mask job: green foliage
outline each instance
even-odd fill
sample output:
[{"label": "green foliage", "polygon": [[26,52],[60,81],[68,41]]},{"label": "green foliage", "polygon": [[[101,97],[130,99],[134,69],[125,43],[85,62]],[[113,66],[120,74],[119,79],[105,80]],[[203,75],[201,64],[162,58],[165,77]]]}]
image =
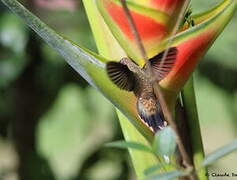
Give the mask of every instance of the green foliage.
[{"label": "green foliage", "polygon": [[18,19],[14,14],[10,13],[4,13],[0,18],[0,26],[2,27],[0,30],[0,40],[4,45],[5,46],[11,49],[15,52],[17,53],[21,53],[25,47],[27,40],[27,32],[26,28],[24,24],[18,21]]},{"label": "green foliage", "polygon": [[143,144],[135,142],[123,141],[115,141],[117,142],[107,143],[106,146],[109,147],[125,148],[125,149],[129,148],[133,149],[147,152],[152,153],[153,153],[152,149],[151,149],[147,146]]},{"label": "green foliage", "polygon": [[6,87],[19,76],[26,63],[24,50],[25,50],[26,43],[28,39],[27,35],[27,31],[25,25],[18,20],[20,19],[13,14],[8,12],[3,12],[0,16],[0,78],[0,88]]},{"label": "green foliage", "polygon": [[153,176],[148,177],[146,180],[170,180],[186,175],[185,173],[181,171],[176,170],[174,171],[170,171],[165,173],[161,173]]},{"label": "green foliage", "polygon": [[219,159],[237,150],[237,140],[236,140],[232,142],[227,145],[220,148],[211,153],[212,154],[207,155],[203,161],[202,165],[205,166],[212,164]]},{"label": "green foliage", "polygon": [[[113,108],[111,107],[109,102],[95,90],[90,87],[84,90],[75,85],[71,84],[66,86],[59,92],[58,97],[49,112],[46,113],[42,118],[39,124],[37,132],[38,151],[44,158],[48,159],[57,177],[62,178],[74,177],[81,169],[87,158],[101,147],[103,143],[108,141],[114,134],[114,121],[111,121]],[[94,142],[94,137],[96,136],[96,142]],[[59,167],[58,164],[62,164]]]},{"label": "green foliage", "polygon": [[153,147],[154,151],[156,154],[161,156],[162,157],[166,156],[168,157],[173,155],[175,151],[176,147],[176,136],[174,132],[171,127],[168,126],[161,130],[156,133],[155,138],[153,143]]},{"label": "green foliage", "polygon": [[[175,151],[176,147],[175,135],[173,130],[169,127],[165,127],[165,128],[157,132],[153,144],[153,148],[150,148],[149,146],[136,142],[122,141],[118,141],[106,144],[106,147],[113,147],[117,148],[128,149],[137,150],[150,153],[153,154],[159,159],[162,157],[169,157],[173,155]],[[149,177],[148,179],[154,179],[159,178],[170,179],[183,175],[180,171],[174,171],[166,173],[159,173],[155,175],[150,177],[149,176],[149,175],[154,174],[162,170],[166,170],[172,167],[172,166],[169,162],[165,162],[161,161],[160,163],[152,166],[144,170],[144,175]]]},{"label": "green foliage", "polygon": [[189,6],[188,10],[187,10],[182,23],[181,24],[181,28],[185,23],[186,21],[188,25],[190,27],[191,27],[195,25],[194,22],[194,21],[191,16],[192,14],[192,8],[190,7]]},{"label": "green foliage", "polygon": [[167,163],[161,163],[150,167],[146,169],[145,168],[144,174],[147,176],[152,174],[163,168],[165,168],[165,167],[170,165]]},{"label": "green foliage", "polygon": [[[111,106],[95,91],[85,87],[85,82],[80,80],[77,75],[72,73],[60,57],[45,44],[37,42],[42,50],[42,64],[38,65],[35,71],[39,76],[33,77],[39,90],[42,101],[34,102],[39,105],[35,116],[39,119],[35,141],[37,145],[37,150],[43,158],[33,158],[37,153],[32,154],[33,165],[29,171],[39,178],[41,171],[45,173],[48,167],[44,163],[49,161],[49,166],[53,169],[54,177],[59,178],[72,179],[77,176],[81,179],[129,179],[133,172],[124,164],[125,152],[114,149],[101,148],[103,143],[116,139],[121,139],[120,129],[116,125],[115,118],[111,119]],[[197,87],[199,111],[206,151],[208,152],[220,143],[233,138],[236,131],[236,94],[235,77],[236,61],[236,23],[232,23],[218,40],[207,55],[203,64],[206,68],[200,67],[200,73],[196,74],[199,78]],[[12,134],[12,127],[21,124],[14,115],[16,110],[20,108],[15,97],[18,90],[16,86],[20,79],[24,79],[23,74],[31,62],[25,54],[26,46],[29,40],[30,34],[19,18],[7,11],[4,5],[0,2],[0,118],[0,130],[1,138],[7,134]],[[80,24],[72,27],[71,23],[86,22],[81,9],[73,14],[66,13],[67,19],[64,12],[57,12],[49,11],[48,14],[43,11],[36,15],[48,23],[64,36],[74,40],[79,43],[94,50],[93,39],[86,24]],[[205,165],[214,164],[215,166],[210,167],[210,171],[217,171],[224,167],[228,169],[221,161],[215,161],[235,150],[236,145],[228,145],[207,156],[203,164]],[[8,151],[4,151],[4,145],[0,143],[0,162],[1,168],[0,179],[7,175],[14,172],[16,162],[11,159],[10,166],[5,173],[5,158],[17,156]],[[144,171],[146,175],[154,174],[153,179],[160,178],[166,178],[183,174],[179,171],[173,171],[166,174],[155,174],[169,165],[165,163],[159,164],[154,165]],[[193,10],[205,9],[215,3],[203,0],[193,2]],[[227,163],[233,170],[235,165],[232,159]],[[39,95],[32,92],[25,100]],[[25,129],[18,129],[21,137]],[[213,79],[209,78],[210,73],[215,74]],[[28,49],[27,53],[32,52],[33,46]],[[215,68],[214,64],[218,65],[219,69]],[[25,114],[26,119],[31,115]],[[206,64],[206,60],[213,64]],[[47,99],[42,98],[45,93]],[[27,128],[30,124],[23,124]],[[46,105],[47,110],[42,112]],[[74,84],[68,85],[72,80]],[[223,134],[218,132],[223,129]],[[15,136],[11,137],[16,142]],[[232,89],[228,89],[230,83]],[[74,52],[70,54],[77,56]],[[93,132],[100,132],[99,135]],[[84,142],[88,147],[83,146]],[[36,111],[32,107],[32,112]]]}]

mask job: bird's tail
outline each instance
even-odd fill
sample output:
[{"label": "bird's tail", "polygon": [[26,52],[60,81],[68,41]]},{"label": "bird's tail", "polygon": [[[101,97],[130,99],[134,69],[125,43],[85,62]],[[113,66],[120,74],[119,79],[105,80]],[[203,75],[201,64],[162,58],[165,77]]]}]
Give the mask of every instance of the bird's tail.
[{"label": "bird's tail", "polygon": [[[157,109],[153,112],[152,113],[147,111],[146,110],[138,101],[137,104],[138,113],[140,117],[147,126],[152,129],[153,132],[156,132],[166,126],[166,122],[165,121],[164,116],[160,108],[161,107],[157,107]],[[159,105],[160,104],[156,105],[159,106]]]}]

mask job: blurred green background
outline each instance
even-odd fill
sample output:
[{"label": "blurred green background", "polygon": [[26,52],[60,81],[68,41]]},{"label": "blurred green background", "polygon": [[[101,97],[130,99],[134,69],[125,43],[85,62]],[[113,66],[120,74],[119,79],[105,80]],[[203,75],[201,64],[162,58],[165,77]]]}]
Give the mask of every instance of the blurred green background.
[{"label": "blurred green background", "polygon": [[[113,106],[100,94],[86,83],[58,54],[51,49],[20,20],[0,3],[0,180],[7,180],[55,180],[117,180],[136,179],[131,165],[127,151],[103,147],[104,143],[121,139],[123,138]],[[237,15],[235,17],[218,39],[208,53],[201,62],[195,74],[195,86],[205,152],[208,153],[236,138],[237,134],[237,49]],[[36,14],[45,22],[65,37],[96,52],[95,45],[81,1],[67,0],[24,0],[23,4]],[[219,161],[208,169],[210,173],[237,172],[237,154],[235,153]],[[192,0],[192,8],[194,13],[199,12],[213,6],[218,1]]]}]

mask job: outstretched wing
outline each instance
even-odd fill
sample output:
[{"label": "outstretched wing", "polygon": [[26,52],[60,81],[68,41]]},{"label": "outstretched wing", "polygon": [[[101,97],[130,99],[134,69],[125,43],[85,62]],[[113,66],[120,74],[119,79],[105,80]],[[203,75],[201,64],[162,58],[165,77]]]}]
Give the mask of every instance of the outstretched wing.
[{"label": "outstretched wing", "polygon": [[106,64],[106,67],[107,73],[112,82],[118,86],[120,88],[124,90],[131,91],[134,89],[135,85],[135,75],[129,70],[127,66],[121,63],[112,61]]},{"label": "outstretched wing", "polygon": [[[176,58],[178,51],[176,47],[173,47],[169,48],[167,53],[165,56],[165,52],[166,50],[163,51],[157,55],[150,59],[149,59],[151,67],[157,78],[157,80],[160,80],[164,78],[171,70],[175,63]],[[165,58],[164,59],[164,60],[161,59]],[[164,56],[166,57],[163,57]]]}]

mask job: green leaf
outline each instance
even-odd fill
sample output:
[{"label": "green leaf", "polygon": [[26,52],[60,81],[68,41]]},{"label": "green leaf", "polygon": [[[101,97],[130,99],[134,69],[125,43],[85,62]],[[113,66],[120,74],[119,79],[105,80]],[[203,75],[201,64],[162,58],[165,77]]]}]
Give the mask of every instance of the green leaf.
[{"label": "green leaf", "polygon": [[[69,179],[75,175],[85,162],[94,152],[99,150],[106,140],[108,140],[115,132],[113,127],[115,120],[112,120],[113,114],[113,108],[109,102],[100,94],[95,89],[91,87],[84,89],[77,85],[71,83],[62,87],[58,93],[57,97],[51,107],[40,119],[39,123],[37,126],[37,151],[41,156],[43,158],[50,162],[50,166],[53,170],[55,179]],[[118,165],[115,161],[114,166]],[[93,118],[93,124],[90,122]],[[44,178],[49,180],[53,178]],[[32,179],[40,179],[38,178],[29,178]],[[94,101],[96,97],[97,101]]]},{"label": "green leaf", "polygon": [[[192,142],[192,143],[193,163],[195,167],[200,167],[202,162],[204,158],[204,152],[200,127],[198,114],[196,102],[194,87],[193,77],[191,77],[186,84],[182,92],[182,98],[184,106],[185,113],[185,117],[187,118],[188,125],[190,133],[190,138]],[[198,179],[207,180],[207,178],[206,173],[207,173],[205,168],[202,168],[201,170],[197,172]]]},{"label": "green leaf", "polygon": [[93,64],[94,68],[100,69],[105,67],[103,62],[106,60],[102,58],[87,49],[83,49],[83,48],[78,46],[56,33],[54,30],[50,28],[45,24],[38,18],[30,12],[22,5],[17,1],[15,0],[2,0],[3,3],[7,6],[15,13],[20,17],[21,17],[26,24],[31,28],[47,43],[54,49],[61,54],[68,63],[79,73],[90,83],[93,85],[93,84],[92,80],[88,74],[85,70],[86,66],[89,66],[89,64]]},{"label": "green leaf", "polygon": [[[216,38],[217,38],[231,19],[236,11],[237,7],[237,0],[227,0],[228,3],[224,6],[221,6],[221,10],[218,10],[218,12],[203,22],[177,34],[175,37],[171,38],[172,42],[170,46],[176,46],[179,52],[179,56],[177,57],[175,65],[169,74],[159,82],[160,86],[165,89],[167,89],[178,92],[181,90],[201,58],[211,46]],[[186,56],[185,54],[190,54],[190,56]],[[169,41],[164,43],[165,46]]]},{"label": "green leaf", "polygon": [[[100,14],[96,5],[96,1],[83,0],[84,7],[85,7],[90,24],[94,37],[99,53],[104,57],[108,59],[120,59],[125,56],[126,56],[123,50],[118,43],[105,23],[103,18]],[[144,170],[160,162],[160,161],[154,154],[148,153],[144,153],[144,151],[139,151],[131,148],[128,150],[130,155],[134,170],[138,179],[144,178]],[[117,109],[117,113],[121,128],[123,132],[124,140],[129,141],[138,142],[145,145],[150,146],[151,141],[149,142],[142,133],[138,131],[138,130],[128,119],[128,118]],[[166,168],[170,171],[171,169]]]},{"label": "green leaf", "polygon": [[115,39],[114,37],[107,26],[98,10],[97,6],[95,1],[82,0],[84,7],[86,11],[87,15],[93,34],[97,47],[99,54],[108,59],[120,59],[126,56],[126,54]]},{"label": "green leaf", "polygon": [[237,150],[237,140],[234,141],[216,150],[212,153],[206,156],[206,157],[203,161],[202,166],[206,166],[211,164],[223,157]]},{"label": "green leaf", "polygon": [[144,173],[146,176],[150,175],[159,170],[166,167],[166,166],[170,166],[170,164],[166,163],[161,163],[150,167],[146,169],[145,169]]},{"label": "green leaf", "polygon": [[170,126],[166,127],[160,131],[159,131],[156,133],[155,138],[153,144],[153,148],[155,152],[159,155],[164,156],[170,156],[174,154],[176,147],[176,136],[174,132]]},{"label": "green leaf", "polygon": [[[221,11],[229,4],[231,0],[224,0],[220,2],[216,5],[216,6],[199,13],[195,14],[193,14],[192,13],[191,18],[194,20],[195,24],[196,25],[201,23],[210,18],[215,16],[216,15]],[[184,26],[183,25],[182,30],[187,29],[189,27],[187,21]]]},{"label": "green leaf", "polygon": [[153,176],[148,177],[147,180],[169,180],[174,179],[185,175],[187,174],[181,171],[175,170],[174,171],[170,171],[165,173],[158,174]]},{"label": "green leaf", "polygon": [[[144,153],[144,151],[140,151],[133,149],[130,148],[129,151],[128,149],[131,159],[137,178],[137,179],[141,179],[145,177],[144,170],[150,167],[162,162],[162,159],[157,157],[155,154],[149,153]],[[117,110],[118,117],[120,122],[121,128],[123,132],[123,135],[126,141],[131,142],[137,142],[141,144],[143,144],[150,147],[151,145],[145,138],[127,119],[121,112]],[[167,168],[167,171],[172,170]]]},{"label": "green leaf", "polygon": [[27,40],[27,32],[26,28],[23,23],[21,23],[17,17],[11,13],[8,12],[3,14],[2,15],[0,19],[0,42],[5,46],[11,48],[14,52],[18,54],[22,52],[24,50]]},{"label": "green leaf", "polygon": [[147,152],[152,153],[153,153],[151,149],[147,146],[143,144],[135,142],[119,141],[115,141],[117,142],[108,143],[104,146],[109,147],[113,147],[127,149],[129,148],[138,150]]},{"label": "green leaf", "polygon": [[132,93],[121,90],[114,85],[109,78],[105,70],[105,64],[108,60],[96,54],[85,48],[83,48],[64,38],[58,34],[53,30],[45,24],[38,18],[30,12],[16,0],[0,0],[20,17],[21,17],[26,24],[34,30],[37,34],[63,57],[67,62],[69,64],[91,85],[96,88],[118,108],[136,127],[146,138],[147,140],[151,142],[153,138],[153,134],[151,130],[142,122],[138,116],[136,109],[136,101],[135,97]]}]

